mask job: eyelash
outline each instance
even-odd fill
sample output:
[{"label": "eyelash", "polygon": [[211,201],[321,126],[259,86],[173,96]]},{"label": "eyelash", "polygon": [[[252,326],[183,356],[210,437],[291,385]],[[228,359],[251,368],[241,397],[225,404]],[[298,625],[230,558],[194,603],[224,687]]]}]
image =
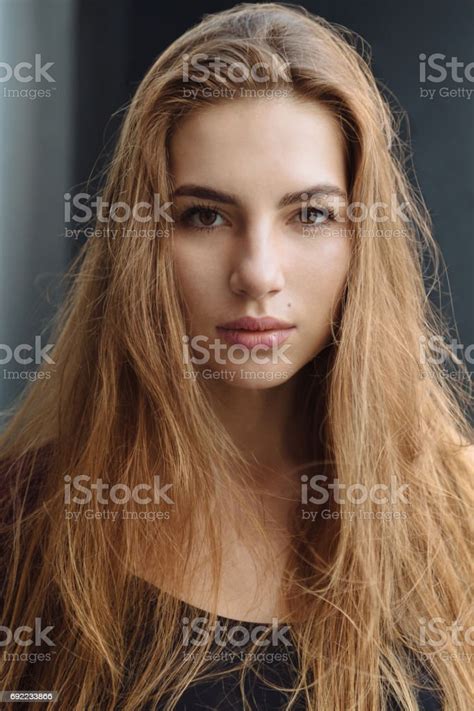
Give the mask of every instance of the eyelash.
[{"label": "eyelash", "polygon": [[201,232],[210,232],[217,228],[216,227],[210,226],[206,227],[202,226],[201,227],[190,224],[191,218],[200,213],[205,211],[214,213],[216,215],[223,217],[220,212],[211,205],[203,203],[196,203],[196,204],[186,209],[179,217],[179,222],[184,225],[189,227],[194,230]]},{"label": "eyelash", "polygon": [[[312,223],[310,222],[301,224],[313,224],[316,226],[319,224],[323,224],[326,222],[334,221],[336,216],[334,210],[330,206],[324,207],[311,206],[306,208],[307,212],[316,211],[320,212],[324,214],[325,218],[324,222],[320,223]],[[301,214],[301,209],[295,214]]]},{"label": "eyelash", "polygon": [[[197,203],[183,211],[179,218],[180,223],[191,228],[199,232],[211,232],[216,229],[216,227],[210,226],[198,226],[190,224],[191,218],[203,211],[214,213],[217,216],[219,216],[224,219],[219,210],[215,209],[212,205],[204,203]],[[310,206],[312,207],[306,208],[309,214],[312,211],[317,211],[325,213],[326,219],[323,223],[316,223],[306,222],[301,224],[318,226],[318,224],[324,224],[324,222],[329,222],[335,220],[335,213],[333,209],[329,207],[323,208],[319,208],[315,206]],[[293,219],[295,215],[301,214],[302,210],[301,209],[291,217]]]}]

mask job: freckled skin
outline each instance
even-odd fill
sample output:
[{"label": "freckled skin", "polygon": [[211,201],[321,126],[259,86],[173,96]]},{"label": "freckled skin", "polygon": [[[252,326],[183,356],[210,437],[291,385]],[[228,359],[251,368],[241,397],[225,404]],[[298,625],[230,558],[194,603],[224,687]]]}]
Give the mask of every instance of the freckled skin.
[{"label": "freckled skin", "polygon": [[[351,251],[351,240],[343,234],[347,225],[341,214],[338,222],[326,223],[307,237],[300,219],[301,202],[279,208],[278,203],[285,194],[304,190],[318,184],[331,184],[347,192],[343,139],[337,124],[327,109],[318,103],[285,98],[278,100],[244,100],[223,102],[190,115],[179,124],[171,140],[171,167],[175,188],[192,183],[236,196],[239,204],[231,205],[212,200],[182,196],[175,199],[177,218],[173,239],[173,251],[179,283],[188,311],[188,336],[204,335],[212,341],[218,337],[216,325],[247,315],[256,317],[271,316],[296,325],[287,341],[286,363],[281,358],[263,365],[250,361],[240,366],[231,362],[220,364],[211,359],[204,367],[235,372],[231,386],[245,388],[272,388],[289,379],[325,347],[330,337],[330,315],[340,296],[346,279]],[[179,218],[197,203],[215,212],[217,216],[194,217],[192,225]],[[274,378],[255,380],[242,377],[242,371],[273,371]],[[208,225],[213,219],[212,230],[197,230],[196,225]]]}]

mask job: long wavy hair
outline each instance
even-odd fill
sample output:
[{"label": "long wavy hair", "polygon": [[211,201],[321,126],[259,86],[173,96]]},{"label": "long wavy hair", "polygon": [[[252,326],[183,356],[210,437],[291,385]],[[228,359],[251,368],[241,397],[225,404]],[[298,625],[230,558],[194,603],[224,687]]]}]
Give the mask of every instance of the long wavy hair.
[{"label": "long wavy hair", "polygon": [[[303,523],[296,507],[292,549],[281,584],[298,661],[287,709],[303,696],[308,708],[378,711],[391,695],[408,711],[417,709],[415,690],[423,667],[425,680],[436,687],[446,709],[470,711],[473,697],[468,640],[447,636],[442,649],[425,644],[419,626],[434,619],[466,626],[472,585],[472,462],[467,445],[471,435],[457,391],[428,353],[430,338],[444,336],[442,320],[431,306],[427,291],[435,285],[438,257],[425,204],[407,179],[407,148],[399,137],[399,119],[373,77],[367,49],[357,36],[296,6],[249,3],[209,16],[178,39],[153,63],[131,100],[108,172],[103,199],[128,204],[171,200],[173,186],[169,169],[169,139],[182,117],[226,98],[201,91],[233,86],[231,77],[213,72],[210,59],[252,67],[261,62],[282,68],[277,82],[250,75],[238,86],[250,92],[281,86],[296,98],[324,103],[336,118],[345,138],[351,203],[404,203],[408,221],[393,213],[383,226],[393,237],[381,237],[370,214],[354,224],[352,257],[339,315],[328,352],[302,371],[309,437],[328,471],[343,485],[408,484],[409,502],[396,501],[397,521],[378,515],[388,507],[367,500],[364,517],[347,515],[359,508],[349,500],[333,506],[341,515],[321,525]],[[205,662],[206,645],[189,658],[181,657],[176,637],[184,602],[164,590],[183,590],[185,575],[192,580],[196,546],[203,545],[218,581],[221,561],[222,522],[215,509],[217,487],[252,517],[245,453],[239,452],[210,405],[204,382],[183,377],[182,335],[186,332],[186,314],[173,268],[172,239],[143,239],[132,235],[144,225],[130,216],[123,239],[113,237],[111,219],[100,236],[90,238],[71,268],[72,285],[55,326],[53,363],[41,367],[49,375],[30,384],[0,440],[2,467],[2,622],[13,628],[40,619],[54,627],[55,654],[51,662],[28,664],[17,645],[0,661],[2,689],[57,689],[62,708],[135,711],[151,699],[172,710],[190,682],[212,671]],[[157,506],[129,501],[136,518],[111,520],[67,517],[64,486],[77,474],[131,488],[159,474],[161,487],[171,484],[172,502],[160,501],[161,520],[144,520]],[[209,70],[196,98],[185,97],[182,62],[196,55]],[[135,572],[138,558],[150,556],[164,586],[150,596]],[[88,509],[98,513],[121,508],[119,503],[91,501]],[[214,620],[217,591],[209,602],[210,621]],[[159,215],[152,226],[169,228]],[[84,509],[71,500],[67,511]],[[249,670],[246,661],[241,666],[242,681]]]}]

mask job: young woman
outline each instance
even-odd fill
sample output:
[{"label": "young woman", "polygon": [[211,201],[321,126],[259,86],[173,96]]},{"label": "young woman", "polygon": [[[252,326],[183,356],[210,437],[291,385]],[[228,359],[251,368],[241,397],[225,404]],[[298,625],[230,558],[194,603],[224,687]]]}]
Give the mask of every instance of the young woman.
[{"label": "young woman", "polygon": [[[469,623],[472,582],[472,459],[469,428],[440,362],[440,327],[429,306],[422,274],[428,249],[435,253],[427,212],[405,177],[393,118],[352,35],[302,10],[272,3],[242,5],[207,18],[172,44],[148,71],[130,104],[102,198],[109,213],[100,219],[74,269],[74,283],[58,323],[49,376],[33,383],[2,438],[2,647],[2,689],[9,691],[57,691],[60,709],[312,709],[324,710],[439,709],[465,711],[472,708],[472,628]],[[35,698],[28,708],[45,708]]]}]

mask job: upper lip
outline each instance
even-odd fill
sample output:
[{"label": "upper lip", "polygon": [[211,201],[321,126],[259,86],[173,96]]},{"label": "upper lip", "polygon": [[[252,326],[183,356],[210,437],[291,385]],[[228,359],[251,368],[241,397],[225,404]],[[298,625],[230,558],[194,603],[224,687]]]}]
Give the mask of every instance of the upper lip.
[{"label": "upper lip", "polygon": [[217,327],[229,330],[262,331],[271,331],[293,328],[295,325],[272,317],[265,317],[257,318],[246,316],[238,319],[221,324]]}]

